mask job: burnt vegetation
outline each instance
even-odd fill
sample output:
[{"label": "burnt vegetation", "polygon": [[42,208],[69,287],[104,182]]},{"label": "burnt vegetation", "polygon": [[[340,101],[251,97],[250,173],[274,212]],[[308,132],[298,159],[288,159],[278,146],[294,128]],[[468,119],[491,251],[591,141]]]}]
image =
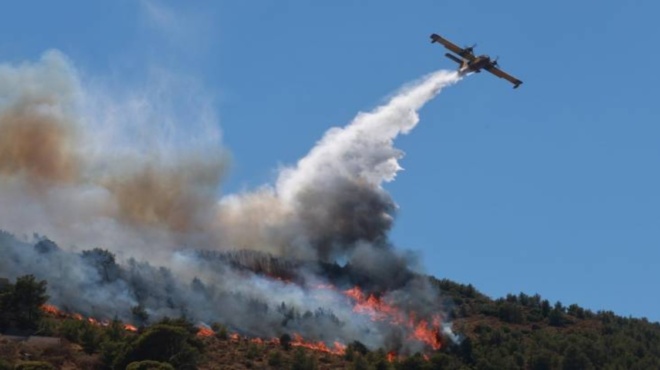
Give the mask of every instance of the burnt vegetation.
[{"label": "burnt vegetation", "polygon": [[[387,348],[370,348],[358,341],[348,342],[344,354],[335,354],[297,346],[293,331],[274,338],[253,338],[219,322],[206,329],[211,332],[200,336],[200,326],[186,315],[185,302],[176,302],[162,296],[162,301],[180,309],[178,318],[151,318],[142,305],[130,307],[132,329],[128,330],[125,323],[116,318],[101,323],[71,314],[47,313],[42,308],[49,298],[50,287],[47,281],[30,274],[11,280],[0,278],[0,369],[46,369],[57,368],[80,369],[384,369],[647,369],[660,368],[660,323],[641,318],[621,317],[609,311],[593,311],[574,304],[567,305],[523,293],[492,299],[471,286],[426,276],[432,286],[440,292],[443,305],[450,301],[452,326],[457,339],[443,336],[440,350],[400,356],[389,353]],[[352,283],[365,283],[364,277],[353,275],[350,266],[279,259],[272,256],[248,252],[225,254],[205,253],[205,259],[212,262],[218,260],[259,274],[293,280],[303,278],[295,274],[304,266],[315,269],[334,283],[346,280]],[[140,263],[131,260],[128,268],[117,264],[114,255],[106,250],[94,249],[80,253],[80,261],[98,273],[98,284],[112,284],[121,280],[133,285],[140,300],[154,299],[142,275],[130,271],[139,271]],[[58,253],[59,247],[44,239],[32,246],[40,254]],[[283,302],[279,309],[286,320],[304,320],[306,315],[296,312]],[[317,316],[330,323],[336,319],[331,313],[315,312],[308,319]],[[203,291],[210,288],[195,278],[189,288]],[[154,271],[162,281],[173,278],[167,269]],[[258,312],[259,302],[246,302],[253,311]]]}]

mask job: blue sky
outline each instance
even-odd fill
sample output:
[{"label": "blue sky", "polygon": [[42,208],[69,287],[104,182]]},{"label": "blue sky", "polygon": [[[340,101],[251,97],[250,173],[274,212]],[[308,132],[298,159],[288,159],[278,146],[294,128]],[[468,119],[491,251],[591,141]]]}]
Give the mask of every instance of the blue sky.
[{"label": "blue sky", "polygon": [[436,32],[461,45],[478,44],[476,52],[500,56],[501,67],[525,82],[518,90],[490,75],[473,75],[445,91],[421,111],[421,125],[396,143],[407,155],[401,162],[405,170],[387,188],[401,208],[391,237],[399,247],[418,251],[429,274],[471,284],[494,298],[510,292],[538,293],[554,301],[660,320],[660,295],[655,294],[660,277],[660,175],[660,109],[657,96],[660,28],[655,25],[660,3],[647,1],[459,2],[377,0],[320,2],[294,1],[200,1],[189,4],[160,1],[48,2],[27,0],[6,5],[0,15],[0,54],[3,63],[36,60],[47,49],[56,48],[68,55],[84,76],[127,86],[144,84],[153,69],[162,69],[197,81],[213,100],[223,133],[223,141],[233,155],[233,165],[222,192],[231,193],[274,181],[277,169],[302,157],[329,127],[347,124],[358,111],[371,109],[402,85],[440,68],[455,68],[440,46],[429,44],[428,34]]}]

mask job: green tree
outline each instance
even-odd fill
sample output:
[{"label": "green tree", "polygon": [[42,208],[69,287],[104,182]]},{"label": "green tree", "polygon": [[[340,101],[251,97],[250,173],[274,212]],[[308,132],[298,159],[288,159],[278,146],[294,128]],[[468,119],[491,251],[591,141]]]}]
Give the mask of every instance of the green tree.
[{"label": "green tree", "polygon": [[366,355],[369,351],[367,347],[362,343],[361,342],[356,340],[351,343],[347,346],[347,350],[351,350],[353,352],[358,353],[362,355]]},{"label": "green tree", "polygon": [[292,339],[290,335],[286,333],[281,336],[280,335],[279,342],[280,344],[283,349],[288,351],[291,347],[291,343]]},{"label": "green tree", "polygon": [[49,363],[40,361],[29,361],[25,362],[22,362],[15,366],[15,370],[57,370],[54,366]]},{"label": "green tree", "polygon": [[194,344],[194,335],[182,327],[173,325],[158,324],[149,328],[136,339],[126,350],[116,364],[121,368],[132,362],[150,360],[169,363],[177,369],[192,369],[196,368],[196,364],[199,356],[199,352]]},{"label": "green tree", "polygon": [[549,324],[550,325],[555,327],[559,327],[564,326],[565,322],[565,319],[564,314],[562,309],[555,307],[550,312],[548,316]]},{"label": "green tree", "polygon": [[101,335],[100,330],[96,327],[84,321],[79,337],[80,337],[80,343],[87,354],[92,354],[96,352],[100,349],[101,341]]},{"label": "green tree", "polygon": [[585,370],[594,369],[593,365],[587,356],[583,353],[575,346],[569,346],[564,354],[564,358],[562,362],[562,370]]},{"label": "green tree", "polygon": [[313,355],[307,356],[302,348],[297,348],[293,356],[291,370],[317,370],[318,366],[316,359]]},{"label": "green tree", "polygon": [[83,251],[81,256],[85,262],[96,269],[99,275],[100,280],[105,283],[114,281],[118,279],[120,274],[120,269],[115,260],[115,255],[110,252],[110,251],[98,248],[96,248],[91,250]]},{"label": "green tree", "polygon": [[134,362],[129,364],[126,368],[126,370],[174,370],[173,366],[167,363],[160,362],[147,360],[147,361]]},{"label": "green tree", "polygon": [[551,307],[550,302],[546,299],[541,302],[541,309],[543,317],[548,317],[549,313],[550,313]]},{"label": "green tree", "polygon": [[215,335],[218,339],[222,340],[226,340],[229,338],[228,331],[225,325],[223,325],[219,323],[214,323],[210,326],[215,333]]},{"label": "green tree", "polygon": [[351,369],[354,370],[367,370],[369,369],[369,365],[364,356],[360,355],[356,353]]},{"label": "green tree", "polygon": [[121,341],[126,335],[126,331],[122,322],[115,317],[110,323],[107,328],[103,333],[104,340],[109,341],[115,341],[113,342]]},{"label": "green tree", "polygon": [[281,352],[277,350],[273,350],[275,351],[270,352],[268,358],[268,364],[276,368],[280,368],[282,364],[283,360]]},{"label": "green tree", "polygon": [[0,331],[6,330],[11,324],[13,318],[12,311],[12,300],[13,296],[12,293],[13,289],[13,285],[10,284],[2,288],[4,289],[0,290]]},{"label": "green tree", "polygon": [[17,279],[12,291],[10,301],[10,311],[19,328],[28,329],[36,329],[39,325],[42,315],[41,306],[46,303],[49,297],[46,293],[47,282],[45,280],[37,281],[34,275],[25,275]]},{"label": "green tree", "polygon": [[418,353],[416,354],[405,359],[398,364],[397,369],[404,370],[423,370],[427,361]]},{"label": "green tree", "polygon": [[131,311],[133,318],[133,319],[136,324],[141,326],[146,324],[149,319],[149,316],[145,309],[142,305],[137,305],[132,308]]},{"label": "green tree", "polygon": [[551,352],[543,349],[537,349],[532,355],[529,361],[529,370],[550,370],[558,368],[559,362],[558,357]]}]

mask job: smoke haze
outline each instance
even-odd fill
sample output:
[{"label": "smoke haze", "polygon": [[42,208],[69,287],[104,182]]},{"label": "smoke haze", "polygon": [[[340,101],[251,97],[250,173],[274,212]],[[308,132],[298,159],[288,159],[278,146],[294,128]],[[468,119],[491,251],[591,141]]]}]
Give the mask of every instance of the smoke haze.
[{"label": "smoke haze", "polygon": [[[53,304],[96,317],[135,320],[130,309],[140,306],[153,318],[182,315],[201,322],[222,322],[244,334],[267,337],[295,331],[315,340],[350,342],[357,339],[372,347],[388,346],[411,351],[415,345],[405,343],[410,329],[354,313],[352,300],[341,291],[356,285],[378,293],[383,301],[428,318],[443,310],[435,290],[411,271],[411,258],[393,248],[387,236],[393,222],[397,206],[381,185],[395,179],[403,153],[392,145],[395,138],[412,130],[419,121],[418,110],[444,87],[460,80],[456,72],[436,71],[402,89],[381,106],[367,113],[359,113],[347,127],[330,129],[302,160],[280,171],[276,183],[248,192],[221,196],[217,195],[230,158],[221,145],[217,121],[208,105],[181,110],[166,106],[177,99],[147,90],[126,100],[113,99],[111,94],[84,84],[69,59],[53,50],[36,63],[0,66],[0,228],[14,234],[0,234],[0,275],[12,278],[30,273],[48,281]],[[282,270],[296,279],[288,282],[273,271],[274,256],[292,263]],[[330,281],[334,289],[313,289]],[[47,235],[54,243],[33,233]],[[336,261],[348,261],[343,268]]]}]

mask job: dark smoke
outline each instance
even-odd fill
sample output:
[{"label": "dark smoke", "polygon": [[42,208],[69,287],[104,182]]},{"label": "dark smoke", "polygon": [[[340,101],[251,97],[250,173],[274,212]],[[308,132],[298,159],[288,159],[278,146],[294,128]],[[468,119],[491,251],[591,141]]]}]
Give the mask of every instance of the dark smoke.
[{"label": "dark smoke", "polygon": [[[282,170],[275,184],[247,193],[217,196],[228,160],[219,143],[215,118],[206,108],[172,109],[159,107],[159,94],[129,95],[127,102],[84,87],[71,63],[58,52],[48,52],[38,63],[0,67],[0,227],[16,235],[45,234],[51,239],[0,234],[0,275],[11,278],[30,273],[48,281],[53,305],[101,319],[117,317],[134,323],[142,318],[134,316],[134,307],[145,311],[152,321],[165,316],[182,316],[203,323],[220,322],[243,334],[264,337],[296,332],[311,340],[350,342],[357,339],[371,347],[386,347],[407,351],[422,349],[419,342],[410,341],[410,329],[353,312],[353,303],[342,291],[357,286],[389,302],[426,318],[443,313],[443,306],[434,288],[412,270],[416,260],[395,249],[387,238],[397,206],[381,185],[396,178],[402,153],[392,145],[395,138],[410,131],[419,122],[417,111],[443,87],[459,80],[455,73],[436,72],[406,88],[371,113],[360,113],[348,127],[330,129],[314,148],[294,166]],[[191,101],[166,97],[165,102]]]},{"label": "dark smoke", "polygon": [[385,245],[387,234],[392,224],[396,206],[388,194],[361,181],[348,181],[340,179],[334,183],[326,184],[325,188],[305,188],[295,198],[303,228],[310,236],[310,242],[322,260],[333,260],[344,255],[353,249],[358,242],[365,242],[376,245]]}]

